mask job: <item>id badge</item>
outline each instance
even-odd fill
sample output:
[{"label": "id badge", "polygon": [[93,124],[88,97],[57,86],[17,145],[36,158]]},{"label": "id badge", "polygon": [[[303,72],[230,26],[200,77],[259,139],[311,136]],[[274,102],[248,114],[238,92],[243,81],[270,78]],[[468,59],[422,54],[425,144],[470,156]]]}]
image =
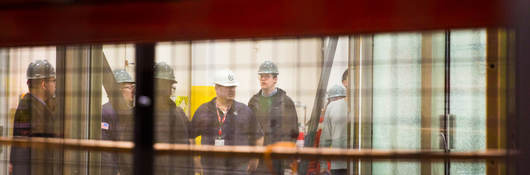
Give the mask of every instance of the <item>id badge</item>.
[{"label": "id badge", "polygon": [[224,146],[225,144],[224,143],[224,139],[215,139],[215,146]]}]

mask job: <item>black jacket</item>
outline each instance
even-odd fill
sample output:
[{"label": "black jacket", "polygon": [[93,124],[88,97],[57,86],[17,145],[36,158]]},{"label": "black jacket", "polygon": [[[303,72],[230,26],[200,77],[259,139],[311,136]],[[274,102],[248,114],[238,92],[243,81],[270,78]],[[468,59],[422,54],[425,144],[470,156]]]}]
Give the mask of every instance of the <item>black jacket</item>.
[{"label": "black jacket", "polygon": [[[154,119],[155,135],[154,139],[155,143],[189,144],[189,136],[188,129],[189,121],[184,112],[181,108],[177,107],[175,103],[168,98],[160,97],[155,103]],[[192,173],[192,158],[188,155],[176,156],[178,155],[158,155],[155,157],[154,168],[155,174],[174,175],[184,175]],[[123,115],[118,117],[117,127],[114,127],[119,131],[111,131],[113,136],[117,136],[120,141],[132,141],[134,134],[134,117],[130,115]],[[118,157],[120,175],[126,175],[133,174],[132,169],[133,160],[131,154],[120,154]],[[144,117],[151,117],[149,116],[141,116]]]},{"label": "black jacket", "polygon": [[[262,130],[251,109],[244,104],[234,100],[232,107],[228,110],[224,124],[220,124],[219,119],[217,115],[218,109],[216,106],[216,97],[209,102],[202,104],[196,111],[192,120],[190,132],[192,138],[199,136],[201,136],[201,145],[215,145],[215,139],[219,137],[219,128],[222,127],[222,136],[225,145],[255,145],[257,139],[261,138],[263,135]],[[245,174],[248,163],[248,158],[238,157],[218,157],[206,155],[201,155],[201,160],[203,168],[204,174],[208,175],[212,174],[219,175]],[[219,115],[224,115],[220,110]]]},{"label": "black jacket", "polygon": [[[56,125],[58,120],[56,119],[53,111],[45,102],[41,101],[29,93],[26,93],[19,102],[14,119],[14,136],[39,137],[54,137],[58,135]],[[31,160],[45,159],[48,162],[53,162],[53,152],[45,150],[17,147],[12,147],[11,150],[10,161],[13,166],[13,175],[38,174],[53,174],[53,166],[42,163],[35,162],[31,162]]]},{"label": "black jacket", "polygon": [[261,104],[263,104],[267,97],[262,96],[262,91],[261,90],[250,99],[248,105],[254,112],[257,119],[263,128],[264,134],[264,145],[272,144],[276,142],[283,141],[296,142],[299,133],[298,128],[298,119],[294,103],[291,98],[287,96],[285,91],[277,87],[277,93],[270,97],[271,99],[271,103],[268,109],[261,107]]}]

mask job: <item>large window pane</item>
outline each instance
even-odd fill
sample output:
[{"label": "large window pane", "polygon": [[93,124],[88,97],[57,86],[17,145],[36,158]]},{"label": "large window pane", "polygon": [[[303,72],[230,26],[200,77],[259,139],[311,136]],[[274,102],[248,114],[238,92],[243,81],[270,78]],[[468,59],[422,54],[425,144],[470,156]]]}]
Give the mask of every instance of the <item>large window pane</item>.
[{"label": "large window pane", "polygon": [[[452,30],[451,35],[451,88],[450,113],[454,115],[456,124],[454,142],[454,151],[473,151],[484,150],[486,147],[486,125],[485,121],[486,117],[485,113],[486,111],[486,58],[485,60],[486,52],[486,34],[485,30]],[[481,163],[470,164],[456,163],[451,163],[451,174],[485,174],[485,164]]]},{"label": "large window pane", "polygon": [[[419,64],[421,60],[421,35],[416,33],[408,33],[406,34],[382,34],[374,36],[373,95],[373,149],[418,150],[420,147],[421,110],[420,106],[421,98],[421,65]],[[419,174],[419,164],[415,163],[398,162],[396,163],[374,163],[372,170],[374,174]]]}]

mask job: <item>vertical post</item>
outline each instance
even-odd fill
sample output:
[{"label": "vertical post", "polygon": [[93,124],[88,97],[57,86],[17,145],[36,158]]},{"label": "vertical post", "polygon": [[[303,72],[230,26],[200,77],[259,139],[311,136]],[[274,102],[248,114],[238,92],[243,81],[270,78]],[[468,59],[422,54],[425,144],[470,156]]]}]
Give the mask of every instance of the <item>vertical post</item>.
[{"label": "vertical post", "polygon": [[[422,128],[432,128],[432,97],[433,93],[432,80],[433,69],[432,38],[433,32],[422,32],[422,47],[421,76],[422,76],[421,80],[422,85],[421,86],[422,89],[421,94],[421,141],[421,150],[428,150],[432,149],[431,144],[431,140],[432,130]],[[427,175],[431,175],[431,161],[421,161],[421,174]]]},{"label": "vertical post", "polygon": [[145,43],[143,44],[136,44],[136,89],[136,97],[137,97],[134,114],[135,123],[134,134],[134,142],[135,146],[133,150],[134,156],[134,175],[149,175],[153,174],[154,150],[153,151],[154,133],[154,120],[153,116],[154,108],[154,89],[153,72],[155,49],[155,43]]},{"label": "vertical post", "polygon": [[[360,74],[361,79],[359,83],[360,94],[361,98],[357,106],[359,106],[359,132],[361,133],[355,134],[360,138],[359,149],[372,149],[372,142],[373,134],[372,130],[373,118],[373,55],[373,35],[362,35],[361,38],[362,53],[361,54],[362,60],[359,61],[361,66],[356,70],[356,74]],[[362,160],[359,165],[360,165],[360,174],[372,174],[372,160]]]},{"label": "vertical post", "polygon": [[[504,44],[506,40],[505,33],[502,29],[492,28],[487,30],[487,49],[486,59],[487,63],[486,74],[486,107],[486,118],[487,116],[486,125],[486,149],[504,149],[504,131],[502,128],[506,117],[505,110],[505,95],[502,90],[505,89],[505,82],[502,77],[504,77],[505,65],[504,61],[505,59],[505,51],[506,49]],[[502,174],[502,162],[491,160],[487,162],[487,174]]]},{"label": "vertical post", "polygon": [[[102,69],[103,61],[103,56],[102,45],[90,45],[89,56],[90,61],[89,72],[89,84],[90,88],[89,95],[89,129],[89,139],[101,140],[101,104],[102,90],[101,90],[103,78],[103,73]],[[88,174],[95,175],[101,175],[101,152],[89,152],[89,157]]]},{"label": "vertical post", "polygon": [[511,137],[510,144],[513,144],[519,153],[520,154],[511,161],[516,165],[515,174],[530,174],[530,166],[528,166],[528,162],[530,162],[530,141],[529,137],[530,129],[528,125],[530,122],[530,75],[530,71],[529,67],[530,63],[530,49],[527,48],[530,44],[530,23],[527,22],[530,17],[530,11],[527,10],[530,5],[530,1],[526,0],[514,0],[510,5],[515,29],[516,34],[515,43],[515,62],[511,63],[515,68],[515,86],[513,99],[515,97],[515,118],[508,117],[512,126],[507,127],[511,129],[509,137]]},{"label": "vertical post", "polygon": [[[358,137],[360,133],[358,133],[359,129],[360,109],[360,99],[359,92],[361,91],[360,82],[361,78],[360,75],[362,60],[361,50],[362,40],[360,35],[355,35],[351,41],[350,39],[350,58],[348,66],[348,78],[349,88],[347,89],[348,99],[348,121],[347,146],[348,149],[359,149],[359,141]],[[347,174],[354,174],[358,171],[357,161],[352,161],[348,160],[348,170]],[[353,68],[349,68],[351,64]]]},{"label": "vertical post", "polygon": [[[66,95],[65,91],[66,87],[66,46],[57,46],[56,49],[56,112],[55,117],[59,118],[58,128],[56,128],[61,134],[64,139],[65,137],[65,109],[65,105]],[[66,174],[66,167],[64,162],[65,158],[64,156],[65,151],[64,147],[57,153],[58,157],[56,161],[57,163],[57,174]]]},{"label": "vertical post", "polygon": [[[444,89],[445,99],[444,111],[443,120],[443,127],[442,131],[445,138],[444,143],[445,147],[444,148],[444,152],[448,153],[450,152],[448,143],[449,144],[448,140],[450,139],[448,136],[448,129],[447,122],[448,118],[447,118],[450,114],[450,87],[451,89],[450,82],[451,75],[450,72],[451,65],[450,44],[451,38],[450,30],[446,30],[445,34],[445,85]],[[444,169],[445,175],[449,175],[450,173],[450,167],[451,163],[448,159],[444,159]]]}]

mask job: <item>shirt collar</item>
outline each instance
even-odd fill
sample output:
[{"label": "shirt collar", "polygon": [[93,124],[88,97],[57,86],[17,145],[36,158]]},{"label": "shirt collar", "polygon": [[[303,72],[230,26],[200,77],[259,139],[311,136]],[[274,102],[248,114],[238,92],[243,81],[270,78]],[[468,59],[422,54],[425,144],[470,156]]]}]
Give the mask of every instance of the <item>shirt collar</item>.
[{"label": "shirt collar", "polygon": [[28,94],[30,95],[34,98],[38,100],[38,101],[44,105],[46,105],[46,103],[41,99],[36,96],[35,96],[30,93]]},{"label": "shirt collar", "polygon": [[268,95],[264,94],[264,92],[262,89],[261,94],[261,95],[265,97],[269,97],[273,96],[278,92],[277,88],[273,88],[275,89],[271,92],[272,93]]}]

